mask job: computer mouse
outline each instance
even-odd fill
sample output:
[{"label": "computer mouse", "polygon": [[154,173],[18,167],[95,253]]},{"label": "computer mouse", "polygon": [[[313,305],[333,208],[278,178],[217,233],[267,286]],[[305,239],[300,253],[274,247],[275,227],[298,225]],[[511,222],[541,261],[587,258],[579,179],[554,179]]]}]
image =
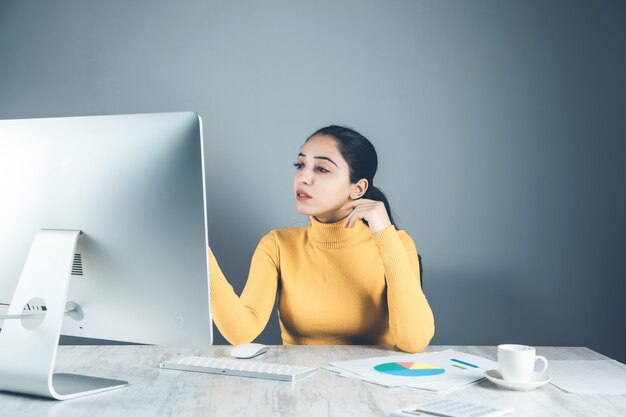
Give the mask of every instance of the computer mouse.
[{"label": "computer mouse", "polygon": [[262,354],[268,351],[270,347],[266,345],[258,343],[250,343],[244,344],[237,345],[232,348],[230,352],[231,356],[242,359],[246,359],[254,357]]}]

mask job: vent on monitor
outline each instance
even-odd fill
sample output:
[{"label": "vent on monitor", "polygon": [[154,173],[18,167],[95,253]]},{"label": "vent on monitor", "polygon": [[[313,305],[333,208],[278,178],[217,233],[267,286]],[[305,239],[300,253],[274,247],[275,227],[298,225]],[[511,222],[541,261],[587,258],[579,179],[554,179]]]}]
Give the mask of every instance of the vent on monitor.
[{"label": "vent on monitor", "polygon": [[72,266],[71,275],[78,276],[83,276],[83,272],[82,259],[81,254],[77,253],[74,256],[73,264]]}]

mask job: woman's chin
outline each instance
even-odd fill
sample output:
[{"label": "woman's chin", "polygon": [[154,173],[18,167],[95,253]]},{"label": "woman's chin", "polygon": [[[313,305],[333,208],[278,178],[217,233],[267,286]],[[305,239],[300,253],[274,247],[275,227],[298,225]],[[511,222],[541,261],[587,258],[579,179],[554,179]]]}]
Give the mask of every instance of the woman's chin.
[{"label": "woman's chin", "polygon": [[314,211],[311,210],[301,206],[302,205],[298,204],[296,205],[296,209],[300,214],[308,216],[313,216],[315,215]]}]

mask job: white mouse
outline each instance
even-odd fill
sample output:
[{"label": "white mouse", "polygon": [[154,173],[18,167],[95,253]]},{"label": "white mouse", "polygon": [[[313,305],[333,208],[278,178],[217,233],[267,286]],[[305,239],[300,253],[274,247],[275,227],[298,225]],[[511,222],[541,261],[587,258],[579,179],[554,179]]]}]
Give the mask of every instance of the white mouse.
[{"label": "white mouse", "polygon": [[247,344],[241,344],[233,347],[230,352],[231,356],[242,359],[246,359],[254,357],[262,354],[268,351],[270,347],[266,345],[258,343],[249,343]]}]

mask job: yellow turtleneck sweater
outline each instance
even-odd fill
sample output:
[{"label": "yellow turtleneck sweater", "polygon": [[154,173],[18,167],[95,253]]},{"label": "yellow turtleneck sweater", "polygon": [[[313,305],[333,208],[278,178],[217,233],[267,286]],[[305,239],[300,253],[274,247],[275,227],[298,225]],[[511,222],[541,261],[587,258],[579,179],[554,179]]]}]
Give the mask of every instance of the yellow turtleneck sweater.
[{"label": "yellow turtleneck sweater", "polygon": [[311,224],[305,227],[273,230],[262,238],[253,256],[247,282],[240,298],[235,294],[210,250],[210,289],[213,319],[223,336],[232,344],[248,343],[255,339],[267,325],[278,293],[278,309],[283,344],[375,344],[393,346],[407,352],[420,352],[427,346],[434,333],[433,315],[420,285],[420,275],[416,248],[410,236],[392,226],[373,234],[368,226],[359,220],[352,229],[346,229],[343,222],[324,224],[311,217]]}]

